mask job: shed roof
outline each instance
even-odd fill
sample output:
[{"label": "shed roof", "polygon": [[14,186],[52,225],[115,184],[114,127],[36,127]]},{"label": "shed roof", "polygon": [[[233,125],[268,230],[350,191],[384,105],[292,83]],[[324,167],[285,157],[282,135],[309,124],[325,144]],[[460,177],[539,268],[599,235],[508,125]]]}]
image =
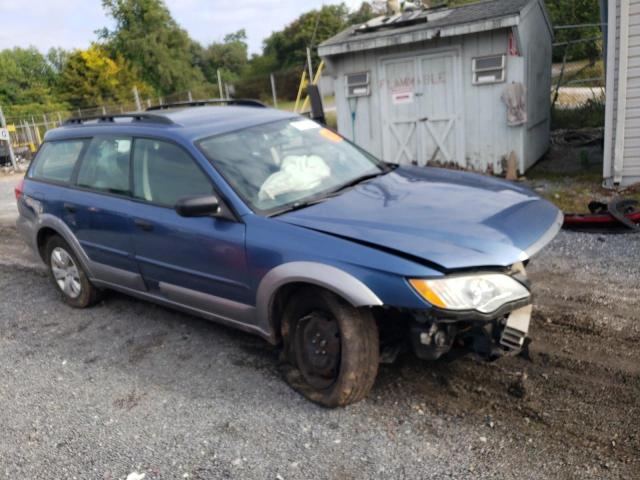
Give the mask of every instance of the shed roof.
[{"label": "shed roof", "polygon": [[319,45],[319,55],[328,56],[406,43],[428,40],[437,36],[455,36],[508,27],[517,25],[520,14],[527,5],[538,0],[486,0],[450,9],[428,9],[415,12],[407,12],[394,16],[381,16],[361,25],[350,27]]}]

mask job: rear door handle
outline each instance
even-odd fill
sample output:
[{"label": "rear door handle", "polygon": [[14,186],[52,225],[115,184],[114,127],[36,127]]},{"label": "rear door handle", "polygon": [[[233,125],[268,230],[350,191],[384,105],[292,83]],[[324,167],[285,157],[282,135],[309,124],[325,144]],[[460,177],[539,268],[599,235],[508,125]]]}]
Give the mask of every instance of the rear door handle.
[{"label": "rear door handle", "polygon": [[140,219],[135,219],[134,222],[136,226],[140,229],[145,231],[149,231],[153,230],[153,224],[147,221]]},{"label": "rear door handle", "polygon": [[78,208],[74,205],[70,203],[65,203],[64,202],[63,207],[67,212],[71,213],[75,213],[77,209]]}]

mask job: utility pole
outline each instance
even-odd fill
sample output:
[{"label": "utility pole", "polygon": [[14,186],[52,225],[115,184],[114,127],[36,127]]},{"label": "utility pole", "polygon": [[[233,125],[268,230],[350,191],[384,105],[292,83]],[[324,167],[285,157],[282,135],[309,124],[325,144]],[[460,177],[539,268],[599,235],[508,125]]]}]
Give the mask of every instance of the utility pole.
[{"label": "utility pole", "polygon": [[141,103],[137,86],[134,85],[133,88],[133,93],[137,111],[141,111],[142,109]]},{"label": "utility pole", "polygon": [[223,94],[222,79],[220,69],[218,69],[217,72],[218,84],[219,92],[219,96],[222,101],[224,99]]},{"label": "utility pole", "polygon": [[7,126],[3,112],[0,106],[0,125],[2,128],[2,133],[0,134],[0,138],[4,139],[5,132],[6,134],[6,140],[8,145],[8,149],[11,163],[13,168],[17,170],[17,165],[15,157],[13,150],[10,136],[8,131]]},{"label": "utility pole", "polygon": [[313,67],[311,57],[311,49],[308,47],[306,48],[307,56],[308,71],[309,77],[309,82],[312,83],[313,75]]},{"label": "utility pole", "polygon": [[39,127],[37,127],[33,116],[31,116],[31,120],[32,126],[36,137],[37,143],[37,145],[39,148],[42,142],[42,138],[40,134]]},{"label": "utility pole", "polygon": [[35,148],[35,142],[33,134],[31,128],[26,120],[23,120],[23,129],[26,134],[28,141],[30,145],[30,149],[32,153]]},{"label": "utility pole", "polygon": [[277,96],[275,80],[273,73],[270,74],[271,87],[272,91],[273,101],[274,108],[277,108]]}]

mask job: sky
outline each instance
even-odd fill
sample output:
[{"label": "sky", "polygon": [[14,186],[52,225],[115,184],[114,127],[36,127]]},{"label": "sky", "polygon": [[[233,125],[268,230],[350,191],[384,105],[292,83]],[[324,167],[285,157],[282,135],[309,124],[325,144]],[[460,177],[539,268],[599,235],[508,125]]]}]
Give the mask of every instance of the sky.
[{"label": "sky", "polygon": [[[27,0],[28,8],[23,0],[0,0],[0,50],[17,46],[22,47],[34,46],[45,53],[50,47],[62,47],[66,49],[85,48],[96,38],[95,31],[112,24],[103,11],[100,0]],[[250,53],[260,53],[263,39],[288,24],[303,12],[320,7],[324,4],[337,3],[341,1],[321,0],[164,0],[173,16],[181,26],[187,30],[192,38],[205,45],[215,41],[222,41],[224,35],[245,28],[247,33]],[[355,9],[360,5],[361,0],[343,0],[350,8]]]}]

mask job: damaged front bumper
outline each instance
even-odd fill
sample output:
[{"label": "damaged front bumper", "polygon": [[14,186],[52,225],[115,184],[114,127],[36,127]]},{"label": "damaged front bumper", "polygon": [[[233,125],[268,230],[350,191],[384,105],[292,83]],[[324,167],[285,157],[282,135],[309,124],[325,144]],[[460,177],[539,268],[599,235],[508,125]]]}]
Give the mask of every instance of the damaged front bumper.
[{"label": "damaged front bumper", "polygon": [[531,300],[527,299],[504,307],[491,315],[480,315],[476,313],[452,315],[448,314],[427,316],[415,314],[409,328],[409,336],[413,351],[420,359],[435,360],[448,354],[461,355],[472,353],[485,360],[494,360],[506,355],[517,355],[526,346],[532,312]]}]

